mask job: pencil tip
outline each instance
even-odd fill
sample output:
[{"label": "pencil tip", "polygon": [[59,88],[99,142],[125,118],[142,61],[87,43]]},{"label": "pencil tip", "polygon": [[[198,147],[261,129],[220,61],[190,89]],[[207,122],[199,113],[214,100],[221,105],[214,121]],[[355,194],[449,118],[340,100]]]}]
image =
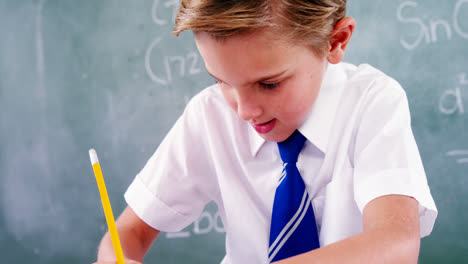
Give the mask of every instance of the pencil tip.
[{"label": "pencil tip", "polygon": [[94,150],[93,148],[89,150],[89,153],[92,166],[93,165],[97,163],[99,163],[99,162],[96,151],[95,152],[95,148]]}]

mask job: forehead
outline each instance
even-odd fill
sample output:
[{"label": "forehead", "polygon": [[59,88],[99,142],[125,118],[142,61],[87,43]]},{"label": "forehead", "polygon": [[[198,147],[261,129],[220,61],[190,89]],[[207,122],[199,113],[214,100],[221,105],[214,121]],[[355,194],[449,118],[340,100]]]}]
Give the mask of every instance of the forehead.
[{"label": "forehead", "polygon": [[[195,33],[195,38],[197,46],[204,57],[212,57],[208,55],[214,55],[226,57],[232,56],[247,59],[261,58],[261,60],[278,58],[306,51],[305,45],[297,45],[294,41],[279,37],[275,31],[267,30],[251,30],[228,37],[219,38],[211,35],[205,32],[199,32]],[[247,53],[251,56],[240,56]]]},{"label": "forehead", "polygon": [[196,43],[203,58],[208,71],[217,77],[222,78],[223,76],[240,75],[255,79],[255,75],[267,75],[280,70],[285,70],[285,68],[292,67],[297,56],[306,55],[307,50],[302,46],[295,45],[294,43],[283,40],[268,32],[262,31],[253,31],[221,39],[213,37],[207,33],[200,32],[195,34]]}]

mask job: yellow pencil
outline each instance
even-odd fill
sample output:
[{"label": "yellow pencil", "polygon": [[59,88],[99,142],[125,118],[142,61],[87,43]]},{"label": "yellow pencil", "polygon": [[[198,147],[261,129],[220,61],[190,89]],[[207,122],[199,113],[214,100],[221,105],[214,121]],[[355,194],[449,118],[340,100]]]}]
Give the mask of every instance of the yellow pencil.
[{"label": "yellow pencil", "polygon": [[117,231],[115,222],[110,203],[105,184],[99,162],[96,151],[94,149],[90,149],[89,152],[91,162],[99,190],[105,215],[112,241],[118,264],[125,264],[123,253]]}]

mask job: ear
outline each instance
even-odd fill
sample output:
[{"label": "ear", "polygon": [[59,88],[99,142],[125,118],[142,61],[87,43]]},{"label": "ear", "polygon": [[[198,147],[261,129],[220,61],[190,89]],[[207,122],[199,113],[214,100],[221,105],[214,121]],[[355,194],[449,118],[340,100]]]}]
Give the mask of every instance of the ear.
[{"label": "ear", "polygon": [[336,64],[342,61],[345,53],[346,48],[350,40],[355,28],[356,24],[354,18],[350,17],[345,17],[338,22],[334,28],[332,32],[330,37],[331,41],[329,45],[329,49],[327,59],[331,64]]}]

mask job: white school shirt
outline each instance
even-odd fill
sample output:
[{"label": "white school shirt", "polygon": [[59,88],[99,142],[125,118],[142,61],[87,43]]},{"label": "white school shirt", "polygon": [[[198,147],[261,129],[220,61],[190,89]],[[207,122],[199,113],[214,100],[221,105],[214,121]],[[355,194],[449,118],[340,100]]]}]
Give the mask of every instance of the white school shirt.
[{"label": "white school shirt", "polygon": [[[419,203],[421,237],[430,234],[437,214],[437,210],[429,189],[420,156],[411,130],[409,109],[405,92],[397,82],[368,65],[357,66],[342,63],[337,65],[329,65],[318,97],[305,121],[298,129],[307,139],[299,157],[297,165],[311,197],[317,223],[321,247],[363,231],[362,212],[368,202],[380,196],[391,194],[407,195],[415,198]],[[216,202],[226,233],[226,256],[221,263],[268,263],[269,231],[275,189],[282,170],[282,163],[276,143],[263,140],[255,131],[248,122],[241,120],[226,103],[218,87],[214,85],[203,90],[190,101],[185,110],[143,169],[136,177],[125,194],[126,201],[141,219],[154,228],[167,232],[179,231],[197,219],[207,203],[212,200]]]}]

